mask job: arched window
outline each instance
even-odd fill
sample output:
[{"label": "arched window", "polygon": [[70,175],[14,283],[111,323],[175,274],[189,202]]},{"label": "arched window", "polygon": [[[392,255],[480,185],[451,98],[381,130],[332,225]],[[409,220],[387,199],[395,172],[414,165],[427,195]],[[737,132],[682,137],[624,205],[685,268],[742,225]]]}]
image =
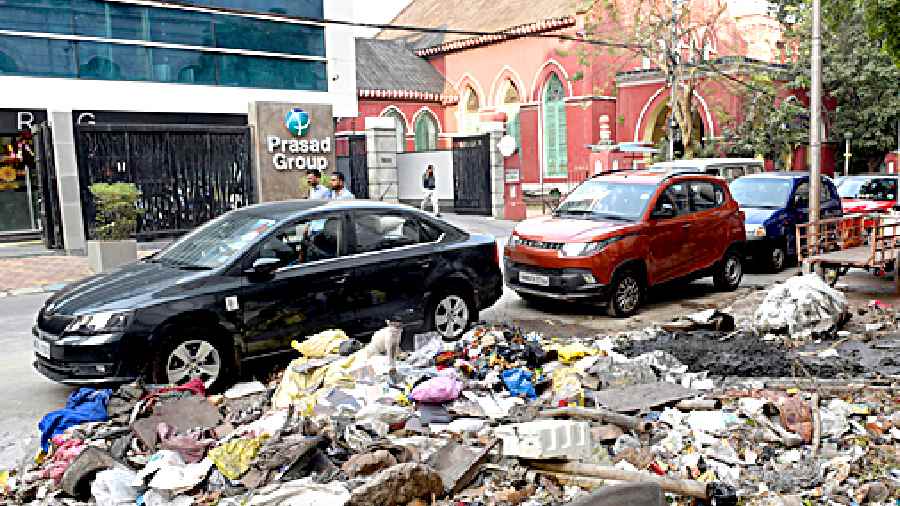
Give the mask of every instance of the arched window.
[{"label": "arched window", "polygon": [[431,112],[426,110],[421,112],[416,119],[414,127],[415,137],[415,149],[417,152],[426,151],[432,151],[437,149],[437,144],[439,128],[437,120]]},{"label": "arched window", "polygon": [[480,107],[480,101],[476,91],[471,86],[467,86],[461,102],[460,126],[459,130],[463,133],[477,133],[478,129],[478,114]]},{"label": "arched window", "polygon": [[512,136],[516,141],[517,147],[521,147],[520,134],[519,111],[521,103],[521,95],[514,82],[510,80],[506,80],[504,84],[500,89],[500,94],[498,97],[498,110],[505,112],[507,116],[506,129],[506,134]]},{"label": "arched window", "polygon": [[543,144],[545,176],[550,177],[567,177],[567,134],[566,115],[564,98],[565,94],[563,83],[554,72],[549,78],[545,86],[542,101]]},{"label": "arched window", "polygon": [[398,109],[392,107],[387,109],[382,113],[382,117],[389,117],[394,119],[396,126],[397,150],[399,152],[405,152],[406,148],[406,124],[405,119]]}]

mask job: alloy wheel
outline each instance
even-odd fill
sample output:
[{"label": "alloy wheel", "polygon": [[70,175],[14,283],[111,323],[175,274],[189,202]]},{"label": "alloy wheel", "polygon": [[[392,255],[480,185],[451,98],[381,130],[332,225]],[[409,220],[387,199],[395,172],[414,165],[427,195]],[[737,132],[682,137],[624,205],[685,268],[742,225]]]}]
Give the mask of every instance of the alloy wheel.
[{"label": "alloy wheel", "polygon": [[166,375],[170,384],[181,384],[194,377],[200,377],[208,389],[217,380],[222,369],[222,361],[218,350],[209,342],[202,340],[190,340],[181,343],[171,352],[166,362]]},{"label": "alloy wheel", "polygon": [[632,311],[638,306],[640,299],[640,287],[637,281],[632,276],[627,276],[621,280],[616,289],[616,301],[619,308],[623,313],[628,313]]},{"label": "alloy wheel", "polygon": [[460,337],[467,327],[469,322],[469,310],[468,305],[464,299],[457,295],[448,295],[441,299],[435,307],[434,321],[437,332],[446,338],[454,339]]},{"label": "alloy wheel", "polygon": [[737,257],[732,255],[727,258],[725,268],[725,280],[729,286],[736,286],[740,283],[742,276],[742,268],[741,263]]}]

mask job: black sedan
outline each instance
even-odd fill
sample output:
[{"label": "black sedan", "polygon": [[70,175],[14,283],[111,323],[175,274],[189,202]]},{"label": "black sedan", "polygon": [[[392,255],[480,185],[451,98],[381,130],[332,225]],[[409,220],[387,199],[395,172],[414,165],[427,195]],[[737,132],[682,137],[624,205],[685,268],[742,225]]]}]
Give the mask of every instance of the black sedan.
[{"label": "black sedan", "polygon": [[288,201],[257,205],[233,211],[207,223],[156,254],[112,272],[90,277],[55,294],[40,311],[34,329],[35,369],[54,381],[72,384],[118,383],[144,377],[157,383],[179,383],[199,374],[211,388],[218,386],[246,360],[289,350],[290,341],[328,329],[342,329],[352,336],[365,337],[384,326],[385,319],[401,319],[410,330],[436,330],[449,340],[460,337],[483,309],[493,305],[503,292],[495,238],[468,233],[409,207],[364,201]]}]

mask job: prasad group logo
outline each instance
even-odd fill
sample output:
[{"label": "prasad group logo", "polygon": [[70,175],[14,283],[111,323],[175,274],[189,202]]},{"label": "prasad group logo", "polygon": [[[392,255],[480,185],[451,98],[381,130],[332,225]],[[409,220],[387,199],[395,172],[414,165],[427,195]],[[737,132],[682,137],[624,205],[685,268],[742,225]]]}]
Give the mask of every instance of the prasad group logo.
[{"label": "prasad group logo", "polygon": [[284,119],[284,123],[287,129],[295,136],[303,136],[308,132],[311,121],[309,113],[301,108],[293,108],[287,112]]}]

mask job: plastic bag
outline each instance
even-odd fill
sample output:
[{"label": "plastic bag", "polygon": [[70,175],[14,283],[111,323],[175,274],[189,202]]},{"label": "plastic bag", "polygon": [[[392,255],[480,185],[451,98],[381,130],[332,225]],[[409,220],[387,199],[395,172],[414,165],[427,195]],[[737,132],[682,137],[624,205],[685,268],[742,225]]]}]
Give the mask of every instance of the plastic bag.
[{"label": "plastic bag", "polygon": [[231,480],[235,480],[239,478],[248,471],[251,463],[257,455],[264,437],[250,439],[239,439],[230,441],[209,451],[209,458],[215,465],[222,474]]},{"label": "plastic bag", "polygon": [[309,337],[302,342],[294,341],[291,344],[292,348],[308,358],[322,358],[328,355],[339,353],[341,344],[350,339],[347,334],[340,330],[327,330]]},{"label": "plastic bag", "polygon": [[525,396],[530,399],[534,399],[537,397],[532,380],[533,375],[529,370],[518,368],[520,369],[510,369],[503,371],[501,377],[505,385],[511,394],[515,396]]},{"label": "plastic bag", "polygon": [[452,376],[438,376],[422,383],[415,387],[412,392],[411,397],[417,401],[424,402],[440,403],[454,400],[458,398],[463,387],[462,383]]},{"label": "plastic bag", "polygon": [[97,506],[121,506],[134,504],[138,494],[138,489],[131,485],[137,478],[137,474],[131,470],[117,467],[99,472],[91,485],[91,493],[96,502]]}]

